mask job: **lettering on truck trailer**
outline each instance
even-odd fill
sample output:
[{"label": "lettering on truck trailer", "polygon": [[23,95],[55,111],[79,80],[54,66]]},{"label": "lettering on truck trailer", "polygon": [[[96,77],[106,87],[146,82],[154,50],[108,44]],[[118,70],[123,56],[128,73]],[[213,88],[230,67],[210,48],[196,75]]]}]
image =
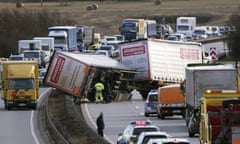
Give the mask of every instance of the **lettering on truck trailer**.
[{"label": "lettering on truck trailer", "polygon": [[53,60],[53,65],[49,68],[51,69],[51,73],[48,74],[50,75],[46,77],[46,83],[71,94],[77,96],[79,96],[81,92],[81,87],[84,80],[85,76],[88,71],[88,66],[82,63],[81,64],[73,59],[70,58],[65,56],[58,53],[57,54],[55,53],[56,54],[56,58],[55,63]]},{"label": "lettering on truck trailer", "polygon": [[198,49],[186,48],[180,48],[180,58],[184,60],[199,60],[200,59],[199,55],[200,53]]},{"label": "lettering on truck trailer", "polygon": [[126,49],[123,49],[123,56],[130,56],[134,55],[143,54],[145,53],[145,47],[143,46],[137,46],[135,47],[130,48]]},{"label": "lettering on truck trailer", "polygon": [[55,83],[57,83],[59,79],[59,77],[61,73],[65,60],[64,58],[59,56],[59,58],[58,58],[55,66],[54,71],[51,76],[51,81]]}]

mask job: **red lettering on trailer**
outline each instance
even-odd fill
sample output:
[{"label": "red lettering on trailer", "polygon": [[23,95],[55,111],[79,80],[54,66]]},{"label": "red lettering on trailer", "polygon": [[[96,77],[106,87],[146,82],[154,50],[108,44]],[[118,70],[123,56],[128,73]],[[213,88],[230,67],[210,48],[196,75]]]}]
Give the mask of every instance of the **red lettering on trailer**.
[{"label": "red lettering on trailer", "polygon": [[200,59],[199,54],[199,50],[195,49],[187,48],[180,48],[180,58],[186,60],[199,60]]},{"label": "red lettering on trailer", "polygon": [[188,23],[188,19],[181,19],[181,23]]},{"label": "red lettering on trailer", "polygon": [[135,55],[144,54],[145,52],[145,47],[143,46],[138,46],[134,47],[128,48],[123,49],[123,56],[128,56]]},{"label": "red lettering on trailer", "polygon": [[53,72],[51,76],[51,81],[55,83],[57,83],[59,79],[60,74],[64,65],[65,59],[66,58],[64,58],[60,56],[59,56],[56,62],[56,64]]}]

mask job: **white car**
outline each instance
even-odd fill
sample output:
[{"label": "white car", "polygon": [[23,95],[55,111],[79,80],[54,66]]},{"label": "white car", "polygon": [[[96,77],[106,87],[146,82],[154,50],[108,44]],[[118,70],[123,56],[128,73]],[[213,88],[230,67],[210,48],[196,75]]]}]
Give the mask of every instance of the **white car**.
[{"label": "white car", "polygon": [[172,136],[165,132],[161,131],[154,131],[156,132],[150,131],[152,132],[143,132],[139,135],[138,139],[137,144],[147,144],[150,139],[164,139],[171,138]]},{"label": "white car", "polygon": [[189,140],[182,138],[169,138],[165,139],[150,139],[147,144],[191,144]]},{"label": "white car", "polygon": [[118,48],[117,50],[113,45],[102,45],[99,50],[107,50],[109,54],[110,57],[114,57],[118,56],[119,52]]},{"label": "white car", "polygon": [[110,56],[108,50],[98,50],[97,49],[96,54],[108,56],[109,57]]}]

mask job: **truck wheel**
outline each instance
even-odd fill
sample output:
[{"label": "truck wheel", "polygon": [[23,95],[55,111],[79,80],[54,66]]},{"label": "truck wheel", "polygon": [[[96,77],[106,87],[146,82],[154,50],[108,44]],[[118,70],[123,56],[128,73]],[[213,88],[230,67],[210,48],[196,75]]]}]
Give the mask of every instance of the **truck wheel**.
[{"label": "truck wheel", "polygon": [[145,112],[144,116],[145,114],[145,117],[149,117],[149,114]]},{"label": "truck wheel", "polygon": [[31,108],[34,110],[36,110],[37,106],[37,104],[33,104],[35,105]]},{"label": "truck wheel", "polygon": [[9,106],[7,106],[7,110],[11,110],[11,107]]},{"label": "truck wheel", "polygon": [[166,117],[162,114],[160,114],[160,117],[163,121],[165,118]]},{"label": "truck wheel", "polygon": [[188,131],[189,137],[193,137],[194,135],[195,134],[190,131]]}]

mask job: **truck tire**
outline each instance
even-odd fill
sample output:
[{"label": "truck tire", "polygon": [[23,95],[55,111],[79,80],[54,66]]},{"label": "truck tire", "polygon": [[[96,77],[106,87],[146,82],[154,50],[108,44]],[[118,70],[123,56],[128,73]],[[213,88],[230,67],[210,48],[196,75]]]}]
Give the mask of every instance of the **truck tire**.
[{"label": "truck tire", "polygon": [[149,114],[145,112],[145,114],[144,112],[145,117],[149,117]]},{"label": "truck tire", "polygon": [[159,119],[164,120],[165,118],[166,117],[162,114],[158,114],[158,118],[161,118]]},{"label": "truck tire", "polygon": [[194,133],[190,131],[188,131],[189,137],[193,137],[194,135]]},{"label": "truck tire", "polygon": [[35,110],[36,110],[37,106],[37,105],[36,103],[33,107],[32,105],[32,109]]}]

